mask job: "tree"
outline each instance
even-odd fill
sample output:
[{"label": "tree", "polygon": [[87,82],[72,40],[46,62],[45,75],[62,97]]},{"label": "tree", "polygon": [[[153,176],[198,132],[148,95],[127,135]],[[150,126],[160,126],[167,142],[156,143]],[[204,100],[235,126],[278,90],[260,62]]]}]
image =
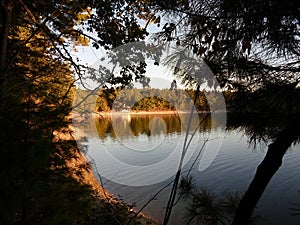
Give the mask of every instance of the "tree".
[{"label": "tree", "polygon": [[[165,24],[162,31],[158,36],[162,41],[175,42],[193,50],[195,54],[203,58],[217,77],[220,85],[228,90],[234,90],[239,92],[239,96],[243,96],[243,100],[249,109],[249,96],[253,97],[252,92],[258,98],[270,93],[274,94],[269,103],[256,107],[256,111],[266,114],[277,112],[278,108],[282,109],[285,105],[294,108],[297,102],[291,100],[296,92],[295,88],[299,82],[300,68],[299,53],[300,45],[299,38],[300,34],[299,30],[300,20],[298,11],[300,6],[298,1],[281,2],[277,1],[260,1],[224,0],[220,1],[208,0],[206,1],[183,1],[187,4],[182,5],[180,1],[169,1],[165,3],[157,3],[163,10],[172,15],[175,22]],[[295,142],[300,134],[299,127],[298,112],[293,111],[287,118],[269,147],[265,158],[259,166],[252,182],[240,203],[232,225],[246,224],[268,183],[281,165],[283,156],[291,144]],[[266,105],[270,106],[266,113]]]},{"label": "tree", "polygon": [[[51,2],[37,1],[36,2],[19,0],[13,2],[5,0],[1,0],[1,19],[0,46],[1,52],[0,56],[1,74],[0,84],[2,93],[2,102],[5,97],[5,85],[7,77],[9,77],[9,70],[17,55],[21,52],[23,47],[39,32],[43,33],[45,38],[52,44],[53,52],[56,52],[62,60],[70,63],[75,71],[79,76],[82,75],[82,67],[71,57],[70,50],[74,44],[87,44],[87,39],[91,41],[91,45],[97,48],[101,46],[107,49],[116,47],[123,44],[144,38],[147,33],[145,28],[142,28],[137,21],[137,16],[150,22],[155,21],[156,17],[150,13],[150,8],[145,4],[141,4],[130,1],[116,1],[112,2],[108,1],[55,1]],[[17,26],[26,26],[28,32],[23,40],[11,40],[11,36]],[[96,37],[91,36],[91,33],[96,33]]]},{"label": "tree", "polygon": [[[146,34],[146,30],[139,26],[135,17],[138,5],[135,3],[120,1],[35,1],[19,0],[15,1],[1,0],[0,5],[1,16],[0,24],[0,123],[2,128],[0,133],[1,167],[1,208],[4,213],[1,217],[1,223],[8,224],[41,224],[45,223],[60,224],[86,224],[90,222],[87,218],[93,209],[91,204],[95,197],[91,189],[66,176],[68,172],[64,166],[65,160],[73,154],[74,143],[53,141],[54,130],[66,129],[70,121],[66,116],[69,114],[74,96],[74,72],[81,78],[84,67],[77,64],[71,55],[70,50],[76,45],[82,44],[86,46],[88,37],[95,47],[111,48],[125,43],[143,38]],[[147,19],[147,10],[141,7],[140,15]],[[90,32],[95,32],[97,36],[91,37]],[[102,223],[96,217],[94,223]],[[65,211],[65,216],[60,216],[61,211]],[[117,223],[111,214],[110,219]]]},{"label": "tree", "polygon": [[[107,49],[116,47],[123,44],[142,39],[147,35],[146,28],[139,25],[137,18],[147,20],[146,26],[151,22],[160,24],[162,15],[171,14],[179,23],[167,22],[158,36],[162,41],[172,41],[191,49],[208,64],[216,75],[220,84],[228,89],[237,90],[249,97],[248,92],[262,94],[275,87],[283,91],[275,104],[280,105],[289,96],[293,95],[299,80],[299,4],[297,0],[281,3],[274,0],[268,1],[216,0],[194,1],[180,0],[158,1],[88,1],[39,1],[19,0],[15,1],[1,0],[0,5],[1,16],[0,23],[0,111],[1,127],[10,128],[8,133],[1,132],[1,150],[7,155],[12,143],[23,160],[23,179],[29,177],[26,169],[28,165],[28,149],[39,149],[34,141],[38,137],[49,141],[54,130],[65,125],[64,115],[68,114],[73,84],[72,71],[76,72],[81,80],[83,67],[76,63],[69,51],[75,44],[87,44],[87,37],[95,48],[103,47]],[[297,115],[289,118],[270,147],[265,159],[260,166],[251,186],[241,202],[234,224],[245,223],[269,181],[280,166],[282,158],[286,150],[296,139],[299,133]],[[134,73],[143,80],[146,86],[148,81],[143,78],[145,63],[141,62],[122,69],[121,77],[113,77],[110,81],[112,85],[127,84],[132,81]],[[24,207],[23,222],[27,224],[26,211]],[[28,189],[24,188],[24,200]],[[14,133],[15,127],[19,127],[18,132]],[[274,159],[277,164],[270,165]],[[7,108],[12,112],[7,115]],[[94,32],[96,36],[89,35]]]}]

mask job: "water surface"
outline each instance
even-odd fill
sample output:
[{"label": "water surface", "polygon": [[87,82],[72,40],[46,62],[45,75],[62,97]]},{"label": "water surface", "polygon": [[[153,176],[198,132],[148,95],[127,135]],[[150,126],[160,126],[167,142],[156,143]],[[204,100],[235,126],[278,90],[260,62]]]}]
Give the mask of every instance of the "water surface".
[{"label": "water surface", "polygon": [[[98,118],[91,122],[91,126],[85,127],[88,135],[88,156],[93,159],[98,170],[102,177],[104,186],[107,190],[130,204],[135,204],[138,211],[150,198],[156,197],[145,208],[143,212],[162,222],[171,186],[159,191],[173,180],[180,157],[187,130],[182,120],[188,121],[188,115],[179,117],[175,115],[136,115],[124,114],[119,116]],[[206,115],[200,115],[198,123],[193,122],[189,130],[192,137],[192,131],[197,130],[194,134],[187,153],[183,174],[190,172],[197,186],[203,186],[207,188],[218,197],[228,191],[245,191],[254,175],[257,167],[265,155],[268,143],[259,142],[254,145],[249,143],[250,137],[246,135],[242,128],[236,129],[222,127],[217,120],[213,121],[209,119],[202,120]],[[299,224],[299,216],[293,216],[294,211],[290,210],[292,203],[300,203],[300,181],[299,170],[300,148],[298,144],[289,149],[284,158],[283,165],[272,179],[264,193],[255,211],[255,215],[260,219],[258,224],[291,225]],[[184,224],[186,201],[179,201],[173,212],[170,224],[177,225]],[[166,161],[169,156],[173,161]],[[171,158],[172,153],[177,157]],[[209,152],[215,152],[211,156]],[[116,160],[121,163],[115,164]],[[205,151],[207,156],[203,157]],[[157,191],[161,192],[156,196]],[[124,168],[129,165],[129,169]]]}]

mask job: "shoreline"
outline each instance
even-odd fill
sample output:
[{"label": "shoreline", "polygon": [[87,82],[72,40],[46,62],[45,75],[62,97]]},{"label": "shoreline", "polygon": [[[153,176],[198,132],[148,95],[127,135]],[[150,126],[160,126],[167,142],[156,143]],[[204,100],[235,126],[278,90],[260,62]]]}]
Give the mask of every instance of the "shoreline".
[{"label": "shoreline", "polygon": [[[184,114],[188,114],[191,112],[189,111],[174,111],[168,110],[170,111],[134,111],[114,112],[110,111],[104,112],[95,112],[91,114],[96,117],[98,116],[103,117],[105,117],[115,115],[135,115],[171,115]],[[210,113],[206,111],[202,111],[204,112],[197,112],[200,113]]]},{"label": "shoreline", "polygon": [[[160,223],[154,218],[141,212],[137,214],[137,212],[130,208],[107,190],[101,183],[97,177],[97,172],[94,167],[92,162],[88,155],[81,151],[76,140],[84,139],[86,136],[85,132],[77,127],[74,127],[71,123],[68,127],[58,130],[54,131],[54,135],[53,140],[56,143],[67,141],[76,141],[76,145],[67,150],[71,153],[71,157],[69,159],[65,159],[65,167],[68,168],[68,175],[81,184],[85,185],[89,185],[95,194],[95,200],[94,204],[99,204],[99,201],[104,201],[115,206],[118,205],[129,211],[128,212],[129,219],[132,217],[136,217],[136,221],[139,221],[141,225],[160,225]],[[54,166],[52,169],[56,169]],[[77,119],[81,118],[79,116]]]}]

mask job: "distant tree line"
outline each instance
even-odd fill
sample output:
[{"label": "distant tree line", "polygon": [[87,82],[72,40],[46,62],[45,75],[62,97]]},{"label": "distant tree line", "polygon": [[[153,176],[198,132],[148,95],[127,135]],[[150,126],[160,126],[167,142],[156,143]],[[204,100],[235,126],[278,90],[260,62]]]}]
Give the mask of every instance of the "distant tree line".
[{"label": "distant tree line", "polygon": [[[90,97],[92,99],[88,102],[96,102],[95,106],[92,104],[87,104],[83,103],[81,107],[88,111],[107,112],[112,110],[119,111],[123,110],[140,111],[167,111],[171,110],[176,111],[185,111],[190,110],[195,100],[196,110],[200,112],[209,111],[212,106],[216,109],[221,109],[222,100],[216,91],[200,91],[195,99],[196,91],[191,89],[181,89],[175,90],[151,88],[140,89],[134,88],[129,89],[113,88],[99,90],[97,94]],[[227,90],[222,92],[226,105],[227,111],[234,112],[249,112],[253,113],[258,112],[262,105],[272,105],[274,98],[266,93],[263,93],[265,97],[260,99],[261,92],[246,93],[239,91],[231,91]],[[286,98],[286,101],[275,107],[278,113],[284,113],[286,108],[285,105],[291,101],[296,99],[300,99],[300,89],[296,89],[297,94]],[[78,89],[77,92],[77,99],[87,95],[87,91]],[[300,111],[294,104],[290,104],[289,112]],[[266,114],[269,109],[265,106]]]},{"label": "distant tree line", "polygon": [[[169,111],[167,110],[185,111],[190,110],[195,101],[197,111],[210,111],[210,104],[220,104],[221,99],[216,96],[214,91],[207,92],[201,91],[196,95],[198,95],[195,100],[196,91],[191,89],[181,89],[175,90],[163,89],[151,88],[139,89],[135,88],[122,90],[117,88],[110,89],[103,89],[98,92],[98,96],[96,102],[96,111],[98,112],[114,110],[119,111],[123,110],[142,111]],[[210,101],[209,103],[206,96],[210,96]]]}]

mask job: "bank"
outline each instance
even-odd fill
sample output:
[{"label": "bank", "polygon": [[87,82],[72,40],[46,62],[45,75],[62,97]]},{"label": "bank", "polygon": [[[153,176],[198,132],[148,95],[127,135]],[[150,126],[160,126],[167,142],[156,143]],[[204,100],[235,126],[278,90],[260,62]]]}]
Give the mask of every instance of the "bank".
[{"label": "bank", "polygon": [[[80,130],[75,130],[73,126],[69,125],[68,127],[54,132],[53,138],[53,142],[56,146],[56,150],[54,154],[57,162],[57,158],[59,158],[65,162],[58,165],[56,164],[51,166],[51,170],[56,171],[67,171],[66,176],[76,181],[80,185],[89,187],[91,191],[90,201],[92,209],[90,214],[86,220],[91,224],[99,224],[112,225],[116,224],[133,225],[159,225],[158,222],[148,216],[141,213],[137,214],[132,207],[114,196],[110,193],[101,185],[96,177],[91,165],[82,151],[78,147],[75,139],[77,140],[84,137],[84,133]],[[69,149],[65,149],[66,146]]]}]

